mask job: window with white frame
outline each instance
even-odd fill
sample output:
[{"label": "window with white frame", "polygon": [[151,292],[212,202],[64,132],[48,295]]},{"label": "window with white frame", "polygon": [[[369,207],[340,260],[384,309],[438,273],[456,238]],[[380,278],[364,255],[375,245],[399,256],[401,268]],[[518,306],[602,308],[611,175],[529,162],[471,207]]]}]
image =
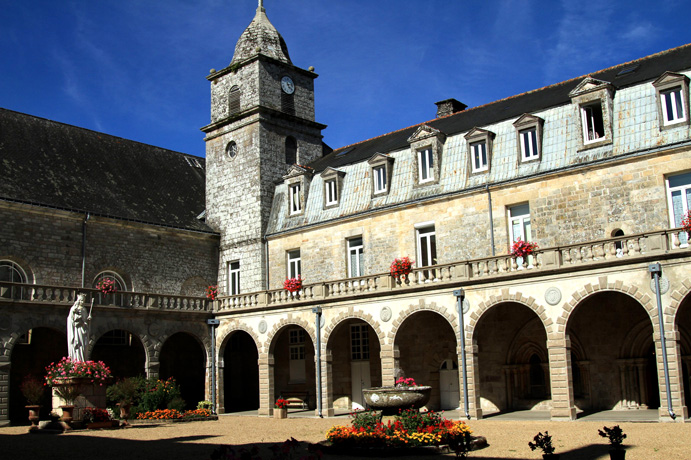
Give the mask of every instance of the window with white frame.
[{"label": "window with white frame", "polygon": [[301,259],[300,250],[294,250],[288,252],[288,278],[296,278],[301,275]]},{"label": "window with white frame", "polygon": [[296,183],[289,186],[289,196],[290,210],[290,214],[298,214],[302,211],[301,198],[301,183]]},{"label": "window with white frame", "polygon": [[485,141],[470,144],[471,154],[471,168],[473,173],[486,171],[488,170],[488,166],[487,145]]},{"label": "window with white frame", "polygon": [[227,291],[228,295],[236,295],[240,294],[240,262],[238,261],[227,262],[227,278],[228,282],[227,287]]},{"label": "window with white frame", "polygon": [[306,335],[304,329],[298,328],[300,329],[291,329],[288,331],[289,335],[289,361],[290,383],[300,383],[305,382],[306,378],[305,367],[305,345]]},{"label": "window with white frame", "polygon": [[387,188],[387,181],[386,166],[378,166],[373,168],[374,182],[374,194],[382,193],[386,192]]},{"label": "window with white frame", "polygon": [[369,352],[369,326],[364,323],[351,325],[351,360],[369,360],[370,357]]},{"label": "window with white frame", "polygon": [[520,142],[521,150],[521,157],[522,161],[527,161],[539,158],[539,155],[537,139],[537,130],[535,127],[519,131]]},{"label": "window with white frame", "polygon": [[433,152],[431,148],[420,150],[418,152],[419,183],[423,183],[427,182],[434,181],[433,156]]},{"label": "window with white frame", "polygon": [[[691,206],[691,172],[667,177],[667,190],[668,196],[670,224],[672,228],[676,228],[681,227],[683,219],[687,216]],[[684,231],[679,233],[680,244],[688,244],[688,237]]]},{"label": "window with white frame", "polygon": [[338,191],[337,182],[334,178],[334,180],[330,180],[325,182],[325,202],[326,206],[338,204]]},{"label": "window with white frame", "polygon": [[[417,247],[418,251],[417,263],[418,267],[423,267],[437,264],[436,244],[436,235],[434,225],[427,225],[416,228],[417,240]],[[432,280],[436,278],[436,270],[424,270],[419,272],[421,277],[427,281]]]},{"label": "window with white frame", "polygon": [[9,260],[0,260],[0,281],[8,282],[13,283],[27,283],[27,277],[26,273],[21,266]]},{"label": "window with white frame", "polygon": [[601,103],[598,101],[597,103],[586,105],[581,107],[581,113],[583,134],[584,144],[595,142],[605,137],[605,133],[604,122]]},{"label": "window with white frame", "polygon": [[352,278],[364,276],[364,270],[363,237],[358,237],[347,240],[348,248],[348,275]]},{"label": "window with white frame", "polygon": [[508,211],[509,215],[509,228],[511,241],[515,243],[519,238],[523,241],[532,241],[531,229],[529,204],[519,205],[510,207]]},{"label": "window with white frame", "polygon": [[678,123],[686,120],[686,112],[682,95],[682,86],[678,86],[667,90],[660,91],[660,100],[663,116],[663,124],[668,125]]}]

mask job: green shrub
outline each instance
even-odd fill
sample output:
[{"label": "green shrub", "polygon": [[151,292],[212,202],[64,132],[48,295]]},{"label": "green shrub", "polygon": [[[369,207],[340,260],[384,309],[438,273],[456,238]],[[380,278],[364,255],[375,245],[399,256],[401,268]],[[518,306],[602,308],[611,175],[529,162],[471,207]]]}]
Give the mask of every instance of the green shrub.
[{"label": "green shrub", "polygon": [[352,420],[352,425],[356,428],[360,429],[361,428],[368,430],[374,429],[381,419],[381,416],[376,412],[372,410],[366,410],[362,411],[357,411],[351,414]]}]

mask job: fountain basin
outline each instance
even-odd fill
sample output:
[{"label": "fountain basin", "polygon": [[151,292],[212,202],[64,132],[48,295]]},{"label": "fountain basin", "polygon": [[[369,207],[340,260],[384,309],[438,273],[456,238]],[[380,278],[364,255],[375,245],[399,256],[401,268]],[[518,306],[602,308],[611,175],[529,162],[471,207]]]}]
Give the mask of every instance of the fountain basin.
[{"label": "fountain basin", "polygon": [[417,386],[403,387],[387,386],[365,389],[362,390],[365,401],[371,409],[384,411],[384,415],[393,415],[398,413],[399,409],[418,409],[422,407],[430,400],[432,386]]}]

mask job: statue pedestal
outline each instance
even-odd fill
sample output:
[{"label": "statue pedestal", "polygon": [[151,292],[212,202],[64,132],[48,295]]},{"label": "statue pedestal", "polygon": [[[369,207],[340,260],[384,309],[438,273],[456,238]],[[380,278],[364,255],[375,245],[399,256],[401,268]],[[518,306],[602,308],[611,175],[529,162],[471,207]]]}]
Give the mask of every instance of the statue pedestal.
[{"label": "statue pedestal", "polygon": [[[56,383],[67,385],[74,385],[78,386],[81,394],[74,402],[73,420],[77,421],[81,421],[83,417],[83,409],[87,407],[106,408],[106,390],[107,384],[92,383],[90,378],[72,378],[70,379],[59,379]],[[66,405],[66,402],[55,393],[55,386],[53,386],[52,397],[52,407],[55,408]]]}]

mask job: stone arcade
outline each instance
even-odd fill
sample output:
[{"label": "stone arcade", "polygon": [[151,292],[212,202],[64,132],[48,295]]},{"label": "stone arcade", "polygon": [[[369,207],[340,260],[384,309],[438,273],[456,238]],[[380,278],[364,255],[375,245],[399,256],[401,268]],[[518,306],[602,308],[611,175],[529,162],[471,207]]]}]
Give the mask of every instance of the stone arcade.
[{"label": "stone arcade", "polygon": [[[24,377],[67,354],[65,318],[79,291],[95,302],[88,354],[109,364],[116,375],[175,376],[189,404],[216,395],[218,413],[251,410],[269,416],[278,396],[295,398],[327,415],[363,405],[362,388],[393,384],[395,369],[433,388],[428,408],[447,409],[467,406],[471,417],[517,410],[547,410],[555,420],[574,420],[581,411],[657,409],[661,421],[688,419],[691,344],[691,249],[679,225],[691,202],[691,135],[689,121],[690,45],[473,109],[453,99],[438,103],[438,118],[333,151],[321,141],[324,126],[314,120],[314,69],[302,70],[291,62],[285,42],[268,19],[261,2],[255,16],[238,41],[229,67],[211,73],[211,123],[205,127],[206,160],[1,109],[0,256],[0,423],[24,421],[26,414],[18,387]],[[407,281],[398,284],[387,272],[394,258],[408,255],[417,262]],[[517,238],[539,243],[540,249],[521,264],[507,252]],[[105,276],[117,280],[118,293],[105,296],[93,287]],[[660,263],[661,318],[649,267]],[[300,276],[305,287],[294,296],[282,288],[284,279]],[[463,345],[455,289],[465,290]],[[205,287],[218,283],[220,296],[215,302],[204,298]],[[664,326],[667,368],[664,364],[660,323]],[[35,175],[38,170],[54,170],[54,175]],[[463,348],[468,381],[463,382]],[[212,332],[207,320],[220,321]]]}]

